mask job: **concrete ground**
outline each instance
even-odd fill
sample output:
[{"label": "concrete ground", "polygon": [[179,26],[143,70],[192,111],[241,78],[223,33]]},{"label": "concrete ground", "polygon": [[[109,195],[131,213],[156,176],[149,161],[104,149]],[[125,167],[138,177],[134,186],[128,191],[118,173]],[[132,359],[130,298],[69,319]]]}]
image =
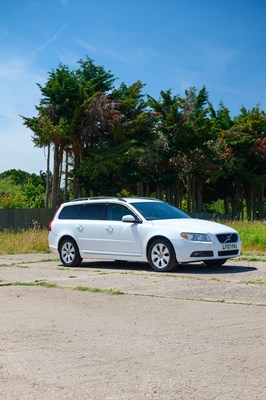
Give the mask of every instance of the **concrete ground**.
[{"label": "concrete ground", "polygon": [[176,272],[169,274],[154,273],[147,264],[104,262],[85,262],[78,268],[64,268],[55,255],[0,255],[0,400],[102,399],[107,400],[138,399],[171,400],[247,400],[266,399],[266,263],[229,261],[221,268],[209,268],[202,264],[182,265]]}]

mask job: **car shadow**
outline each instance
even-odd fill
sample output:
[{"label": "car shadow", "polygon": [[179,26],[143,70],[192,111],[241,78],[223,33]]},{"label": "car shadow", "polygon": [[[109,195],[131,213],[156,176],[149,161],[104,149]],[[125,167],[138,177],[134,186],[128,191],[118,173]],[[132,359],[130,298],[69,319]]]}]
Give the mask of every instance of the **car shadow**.
[{"label": "car shadow", "polygon": [[139,262],[117,261],[106,261],[102,260],[104,261],[83,261],[81,265],[77,268],[82,269],[95,269],[111,270],[115,271],[117,270],[122,271],[120,270],[131,271],[137,271],[154,272],[151,268],[148,263],[143,262]]},{"label": "car shadow", "polygon": [[254,271],[258,269],[255,267],[245,266],[241,266],[228,263],[229,264],[224,264],[223,266],[211,267],[207,266],[203,263],[198,263],[200,264],[183,264],[179,265],[177,270],[175,272],[186,274],[211,274],[211,275],[218,274],[229,274],[244,273]]},{"label": "car shadow", "polygon": [[[222,266],[218,267],[211,267],[207,266],[203,263],[179,264],[176,270],[169,272],[172,274],[205,274],[209,274],[213,275],[218,274],[229,274],[244,273],[257,270],[257,267],[245,266],[241,266],[228,263]],[[140,271],[144,271],[147,273],[156,273],[151,268],[148,263],[142,262],[118,261],[83,261],[81,265],[77,268],[84,269],[99,269],[116,271],[119,270],[119,271],[123,270],[129,272]]]}]

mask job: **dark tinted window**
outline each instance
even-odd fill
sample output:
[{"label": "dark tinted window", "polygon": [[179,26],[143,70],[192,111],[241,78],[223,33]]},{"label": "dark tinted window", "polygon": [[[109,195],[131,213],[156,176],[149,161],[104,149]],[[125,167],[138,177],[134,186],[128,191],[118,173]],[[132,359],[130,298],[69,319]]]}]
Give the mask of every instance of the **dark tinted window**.
[{"label": "dark tinted window", "polygon": [[81,205],[73,205],[65,206],[61,211],[58,218],[61,219],[80,219],[82,210],[84,208],[84,204],[79,204]]},{"label": "dark tinted window", "polygon": [[104,216],[104,210],[106,206],[104,203],[100,203],[102,204],[86,204],[83,211],[82,218],[82,219],[91,220],[103,220]]},{"label": "dark tinted window", "polygon": [[108,215],[107,219],[110,220],[117,221],[121,221],[123,216],[128,215],[133,215],[135,218],[135,216],[128,208],[118,204],[109,204],[108,209]]},{"label": "dark tinted window", "polygon": [[153,201],[149,202],[135,202],[131,204],[143,215],[146,220],[150,220],[171,219],[175,219],[190,218],[189,216],[180,210],[166,203],[158,201],[158,202]]}]

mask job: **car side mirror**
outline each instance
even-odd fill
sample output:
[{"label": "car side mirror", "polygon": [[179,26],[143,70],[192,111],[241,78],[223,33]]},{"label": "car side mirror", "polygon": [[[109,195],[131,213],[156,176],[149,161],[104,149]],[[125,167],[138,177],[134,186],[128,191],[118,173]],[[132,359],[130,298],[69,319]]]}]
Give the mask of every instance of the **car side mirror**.
[{"label": "car side mirror", "polygon": [[137,223],[142,222],[138,220],[132,215],[126,215],[122,217],[122,221],[124,222],[131,223]]}]

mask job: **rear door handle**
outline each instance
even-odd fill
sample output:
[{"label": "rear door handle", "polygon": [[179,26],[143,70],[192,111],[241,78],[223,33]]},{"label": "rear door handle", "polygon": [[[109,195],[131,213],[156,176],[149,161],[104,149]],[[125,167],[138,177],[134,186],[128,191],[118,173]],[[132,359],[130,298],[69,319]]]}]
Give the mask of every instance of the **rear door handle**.
[{"label": "rear door handle", "polygon": [[78,225],[77,228],[80,232],[83,231],[84,228],[83,225]]}]

